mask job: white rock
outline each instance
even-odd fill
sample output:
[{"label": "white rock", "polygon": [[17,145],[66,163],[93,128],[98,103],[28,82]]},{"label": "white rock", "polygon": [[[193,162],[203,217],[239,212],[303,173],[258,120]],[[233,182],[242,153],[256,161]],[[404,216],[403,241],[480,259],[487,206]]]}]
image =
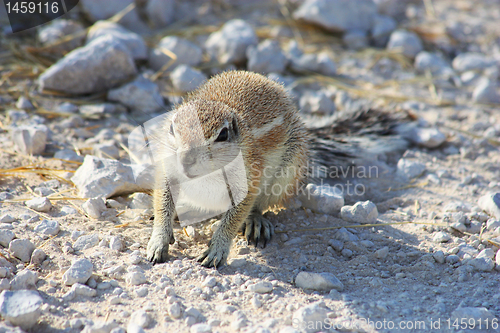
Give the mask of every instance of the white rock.
[{"label": "white rock", "polygon": [[301,193],[299,198],[302,203],[304,207],[308,208],[315,212],[329,214],[338,213],[341,208],[344,204],[344,199],[343,195],[339,189],[331,186],[325,185],[316,186],[315,184],[308,184],[305,189],[305,194]]},{"label": "white rock", "polygon": [[130,31],[116,23],[108,21],[98,21],[88,30],[86,44],[88,44],[97,39],[103,36],[112,36],[125,45],[134,59],[139,60],[146,59],[148,55],[148,50],[143,38],[138,34]]},{"label": "white rock", "polygon": [[404,137],[408,139],[413,143],[423,146],[427,148],[435,148],[441,145],[446,140],[446,136],[436,128],[427,128],[413,127],[403,134]]},{"label": "white rock", "polygon": [[0,229],[0,245],[2,245],[4,247],[8,247],[10,242],[14,239],[15,235],[13,231],[5,229]]},{"label": "white rock", "polygon": [[45,219],[41,221],[41,223],[36,226],[35,225],[34,231],[43,235],[45,235],[54,236],[58,234],[60,230],[60,227],[58,221],[54,220],[47,220]]},{"label": "white rock", "polygon": [[[191,66],[197,66],[202,60],[202,49],[198,46],[188,40],[175,36],[167,36],[162,39],[154,49],[152,49],[149,55],[149,64],[151,68],[157,71],[163,68],[166,64],[170,64],[167,71],[173,70],[176,66],[183,64]],[[175,59],[173,58],[172,53],[175,54]]]},{"label": "white rock", "polygon": [[150,21],[152,22],[155,28],[162,28],[168,25],[174,21],[175,0],[148,0],[146,7],[146,12]]},{"label": "white rock", "polygon": [[46,259],[46,253],[41,249],[35,249],[32,254],[31,257],[30,263],[32,264],[39,265]]},{"label": "white rock", "polygon": [[434,258],[436,262],[441,264],[445,262],[445,259],[444,252],[440,250],[433,253],[433,258]]},{"label": "white rock", "polygon": [[24,262],[29,262],[31,257],[31,255],[35,248],[34,244],[29,240],[27,239],[13,239],[9,244],[9,250],[13,256],[19,259]]},{"label": "white rock", "polygon": [[[58,20],[54,20],[40,27],[38,31],[38,38],[41,43],[45,45],[50,45],[60,41],[63,38],[69,35],[74,35],[78,33],[83,32],[84,28],[80,23],[75,21],[59,18]],[[54,46],[57,51],[62,52],[62,51],[67,52],[72,50],[77,47],[81,46],[85,38],[85,34],[83,33],[80,35],[76,36],[70,40],[67,41],[56,46]]]},{"label": "white rock", "polygon": [[[499,220],[492,218],[487,220],[487,230],[492,231],[500,227],[500,220]],[[0,243],[1,245],[1,240]]]},{"label": "white rock", "polygon": [[34,109],[34,107],[30,100],[24,96],[20,96],[15,105],[19,109],[29,110]]},{"label": "white rock", "polygon": [[455,70],[459,72],[474,71],[486,69],[494,64],[494,60],[488,59],[485,55],[478,53],[471,52],[467,52],[458,55],[452,60],[452,65]]},{"label": "white rock", "polygon": [[54,154],[54,158],[65,160],[74,161],[83,162],[83,157],[77,154],[74,150],[70,149],[63,149],[58,151]]},{"label": "white rock", "polygon": [[[43,303],[43,300],[37,291],[27,290],[21,290],[17,291],[3,291],[0,295],[0,313],[4,319],[8,321],[12,324],[20,327],[25,330],[28,330],[35,325],[38,319],[41,314],[40,307]],[[4,332],[11,332],[10,330]]]},{"label": "white rock", "polygon": [[108,91],[107,100],[119,102],[124,105],[133,110],[137,110],[148,113],[151,113],[163,110],[165,105],[157,84],[148,79],[143,76],[138,76],[137,79],[121,87]]},{"label": "white rock", "polygon": [[397,174],[407,180],[417,177],[421,175],[425,172],[426,168],[425,164],[424,164],[420,162],[407,159],[403,158],[402,158],[398,161],[397,168]]},{"label": "white rock", "polygon": [[74,261],[70,267],[63,275],[62,280],[65,285],[72,285],[78,283],[85,284],[92,274],[93,266],[92,262],[90,260],[83,258]]},{"label": "white rock", "polygon": [[221,64],[238,63],[243,63],[246,59],[246,51],[248,47],[257,44],[258,40],[254,30],[248,23],[240,19],[234,19],[225,23],[220,30],[211,34],[205,44],[208,53]]},{"label": "white rock", "polygon": [[133,59],[128,48],[119,40],[115,37],[111,36],[106,36],[97,39],[83,47],[74,50],[68,54],[46,70],[39,78],[40,90],[47,89],[59,91],[71,94],[87,94],[101,92],[113,87],[123,82],[128,79],[137,72]]},{"label": "white rock", "polygon": [[378,211],[376,206],[373,202],[369,201],[365,201],[363,202],[357,202],[354,206],[347,205],[342,207],[340,212],[342,219],[350,222],[365,223],[376,223],[378,216]]},{"label": "white rock", "polygon": [[485,248],[487,249],[484,249],[478,254],[476,258],[481,258],[483,257],[493,259],[495,258],[495,254],[494,250],[490,248]]},{"label": "white rock", "polygon": [[268,293],[272,291],[273,289],[273,287],[271,283],[266,281],[259,281],[259,282],[252,284],[248,285],[247,288],[248,291],[254,292],[262,294],[263,293]]},{"label": "white rock", "polygon": [[212,276],[207,276],[202,284],[203,287],[208,287],[210,288],[215,286],[217,282],[216,279]]},{"label": "white rock", "polygon": [[77,251],[79,251],[91,248],[99,244],[99,238],[98,234],[93,234],[87,235],[83,235],[77,238],[77,239],[73,245],[73,249]]},{"label": "white rock", "polygon": [[336,75],[336,65],[329,54],[324,51],[319,53],[309,54],[305,54],[299,49],[296,41],[292,41],[289,45],[287,56],[290,62],[290,66],[292,70],[301,73],[307,74],[311,72],[319,73],[324,75],[331,76]]},{"label": "white rock", "polygon": [[171,317],[175,319],[177,319],[181,317],[182,313],[182,309],[179,303],[180,302],[175,302],[168,307],[168,312]]},{"label": "white rock", "polygon": [[385,259],[387,256],[389,252],[389,248],[387,246],[380,249],[375,252],[376,257],[380,259]]},{"label": "white rock", "polygon": [[385,47],[389,39],[390,35],[397,27],[397,23],[392,17],[383,15],[376,15],[375,17],[373,26],[371,31],[371,35],[374,42],[375,46],[380,47]]},{"label": "white rock", "polygon": [[[134,3],[134,0],[107,0],[104,2],[101,0],[80,0],[80,8],[86,13],[88,18],[92,21],[105,20],[113,16],[123,10],[128,6]],[[150,30],[144,22],[140,19],[137,8],[134,8],[120,19],[120,24],[135,32],[142,33],[148,33]]]},{"label": "white rock", "polygon": [[127,274],[126,279],[127,284],[132,286],[137,285],[143,284],[147,282],[147,279],[144,273],[135,271],[137,272],[131,272]]},{"label": "white rock", "polygon": [[[95,323],[94,324],[91,320],[88,324],[86,324],[84,329],[80,332],[83,333],[111,333],[112,330],[118,327],[118,323],[113,320],[105,322],[99,321]],[[132,332],[127,332],[130,333]]]},{"label": "white rock", "polygon": [[443,243],[447,242],[451,240],[451,236],[447,233],[443,231],[440,231],[436,233],[435,234],[433,237],[433,241],[437,243]]},{"label": "white rock", "polygon": [[106,141],[96,144],[93,145],[93,154],[98,157],[103,158],[119,159],[120,155],[120,151],[116,146],[116,144],[114,140],[106,140]]},{"label": "white rock", "polygon": [[12,139],[15,144],[20,151],[24,154],[33,155],[38,155],[44,152],[46,146],[46,142],[48,133],[48,128],[44,125],[39,124],[39,125],[28,126],[24,126],[16,127],[12,129]]},{"label": "white rock", "polygon": [[426,73],[426,71],[430,71],[434,75],[439,75],[445,73],[451,73],[451,68],[447,62],[437,54],[424,51],[420,51],[415,58],[415,69],[421,73]]},{"label": "white rock", "polygon": [[413,32],[408,31],[404,30],[395,30],[391,35],[389,41],[387,45],[387,49],[390,50],[401,51],[401,53],[410,58],[414,58],[419,52],[423,50],[423,46],[421,41],[417,34]]},{"label": "white rock", "polygon": [[135,194],[131,195],[132,199],[129,206],[132,209],[148,209],[152,208],[153,203],[153,199],[151,195],[141,192],[137,193],[133,193]]},{"label": "white rock", "polygon": [[480,321],[483,323],[488,322],[490,323],[495,321],[495,315],[487,309],[483,307],[459,307],[451,313],[451,318],[452,322],[456,320],[459,322],[463,321],[468,323],[470,319],[472,323],[475,322],[479,323]]},{"label": "white rock", "polygon": [[478,271],[483,271],[487,272],[492,270],[495,266],[495,262],[490,258],[484,257],[478,257],[480,258],[476,258],[469,260],[468,264],[472,266]]},{"label": "white rock", "polygon": [[306,333],[318,332],[323,326],[327,317],[328,310],[318,302],[302,307],[294,312],[292,316],[292,321],[300,324],[299,328],[301,332],[308,332]]},{"label": "white rock", "polygon": [[19,272],[18,272],[14,278],[10,283],[10,290],[15,290],[36,289],[36,283],[38,279],[37,273],[32,271],[28,269],[25,269]]},{"label": "white rock", "polygon": [[351,50],[360,50],[365,48],[368,47],[368,36],[366,31],[360,30],[353,30],[346,32],[342,37],[342,39],[347,48]]},{"label": "white rock", "polygon": [[479,198],[478,202],[478,206],[487,213],[497,219],[500,219],[500,193],[489,193]]},{"label": "white rock", "polygon": [[367,31],[372,28],[377,9],[372,0],[352,0],[348,1],[336,0],[307,0],[293,13],[293,17],[297,20],[304,21],[318,25],[332,32],[342,32],[350,30],[358,30]]},{"label": "white rock", "polygon": [[26,206],[34,210],[41,212],[48,212],[52,207],[52,205],[50,201],[47,197],[39,197],[31,199],[25,202]]},{"label": "white rock", "polygon": [[12,215],[8,214],[5,214],[0,217],[0,223],[11,223],[15,221],[16,220]]},{"label": "white rock", "polygon": [[335,109],[335,104],[325,92],[320,90],[321,91],[309,91],[303,94],[300,99],[299,102],[300,109],[302,112],[319,114],[328,116],[334,113]]},{"label": "white rock", "polygon": [[134,323],[129,323],[127,326],[127,333],[146,333],[146,332],[143,328],[138,325]]},{"label": "white rock", "polygon": [[99,197],[95,197],[97,198],[92,198],[87,200],[87,201],[82,204],[82,207],[86,214],[92,218],[97,219],[100,217],[103,212],[107,209],[104,202],[103,198]]},{"label": "white rock", "polygon": [[256,46],[249,46],[246,53],[248,59],[247,70],[260,73],[268,73],[272,72],[279,73],[283,72],[287,64],[287,60],[278,42],[274,40],[267,39]]},{"label": "white rock", "polygon": [[176,90],[180,92],[187,92],[192,91],[199,87],[207,78],[202,72],[191,67],[186,65],[180,65],[171,73],[170,77],[173,85]]},{"label": "white rock", "polygon": [[191,325],[190,332],[191,333],[210,333],[212,332],[212,328],[211,325],[200,323],[192,326]]},{"label": "white rock", "polygon": [[324,272],[325,273],[317,273],[301,272],[295,277],[295,282],[296,286],[305,289],[309,289],[321,291],[329,291],[333,289],[340,291],[342,291],[344,287],[341,281],[336,278],[333,274]]},{"label": "white rock", "polygon": [[123,248],[123,243],[120,237],[116,236],[112,236],[114,237],[110,237],[109,242],[109,246],[112,250],[121,251]]},{"label": "white rock", "polygon": [[94,297],[97,295],[97,291],[96,290],[89,287],[89,286],[78,283],[76,283],[72,285],[71,290],[73,290],[77,296],[78,295],[79,295],[87,297]]},{"label": "white rock", "polygon": [[90,155],[86,155],[83,163],[76,171],[71,180],[79,190],[79,196],[85,198],[103,196],[107,198],[114,196],[142,191],[146,189],[151,189],[151,183],[143,182],[138,177],[137,181],[134,176],[134,168],[140,168],[140,165],[127,165],[115,160],[100,158]]},{"label": "white rock", "polygon": [[495,82],[486,78],[482,78],[479,82],[473,92],[472,96],[472,100],[477,103],[491,104],[495,104],[500,103],[500,95],[498,91],[498,87]]},{"label": "white rock", "polygon": [[143,328],[147,328],[150,324],[151,322],[151,318],[147,312],[141,309],[135,311],[131,314],[130,321],[129,323],[133,323]]}]

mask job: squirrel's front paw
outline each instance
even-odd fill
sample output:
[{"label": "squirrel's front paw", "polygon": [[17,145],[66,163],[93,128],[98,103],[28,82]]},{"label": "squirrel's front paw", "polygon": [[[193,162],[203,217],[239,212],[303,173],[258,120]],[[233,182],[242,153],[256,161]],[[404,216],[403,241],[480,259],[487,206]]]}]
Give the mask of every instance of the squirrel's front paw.
[{"label": "squirrel's front paw", "polygon": [[154,229],[152,235],[148,243],[147,250],[147,259],[155,264],[158,263],[162,263],[166,261],[168,256],[169,244],[174,244],[175,240],[174,236],[163,233],[155,232]]},{"label": "squirrel's front paw", "polygon": [[227,260],[230,250],[230,242],[224,240],[218,239],[214,237],[209,243],[209,248],[197,259],[203,266],[207,267],[211,267],[218,268],[223,265],[226,264]]}]

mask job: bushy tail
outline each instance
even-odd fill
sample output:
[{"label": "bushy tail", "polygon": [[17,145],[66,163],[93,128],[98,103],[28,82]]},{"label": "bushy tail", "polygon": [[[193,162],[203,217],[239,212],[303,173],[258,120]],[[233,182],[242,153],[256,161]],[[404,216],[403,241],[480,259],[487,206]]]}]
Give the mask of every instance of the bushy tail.
[{"label": "bushy tail", "polygon": [[381,156],[393,153],[402,153],[408,146],[408,142],[400,135],[402,127],[416,118],[408,113],[401,112],[391,113],[370,109],[353,113],[340,115],[330,124],[325,126],[308,128],[310,135],[311,158],[313,165],[313,178],[325,178],[329,176],[322,171],[331,167],[340,168],[345,168],[376,163]]}]

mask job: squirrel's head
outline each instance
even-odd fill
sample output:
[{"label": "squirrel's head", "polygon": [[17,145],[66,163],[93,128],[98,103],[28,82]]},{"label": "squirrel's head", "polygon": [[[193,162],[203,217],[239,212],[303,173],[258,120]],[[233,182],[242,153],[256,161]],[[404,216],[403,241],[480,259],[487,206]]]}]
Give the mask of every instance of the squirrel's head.
[{"label": "squirrel's head", "polygon": [[232,162],[240,154],[240,132],[238,115],[229,107],[222,103],[211,101],[191,100],[176,108],[167,129],[167,140],[176,153],[178,169],[189,178],[199,177],[220,169]]}]

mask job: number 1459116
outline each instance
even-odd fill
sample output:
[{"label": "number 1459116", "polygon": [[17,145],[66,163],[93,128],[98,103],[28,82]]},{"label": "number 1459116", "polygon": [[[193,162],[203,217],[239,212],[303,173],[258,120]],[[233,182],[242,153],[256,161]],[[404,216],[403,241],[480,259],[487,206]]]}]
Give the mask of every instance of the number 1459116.
[{"label": "number 1459116", "polygon": [[499,328],[498,318],[489,319],[489,318],[484,319],[480,318],[479,319],[473,318],[462,318],[453,320],[449,318],[446,320],[449,329],[454,328],[457,330],[462,329],[462,330],[471,329],[493,329],[495,330]]},{"label": "number 1459116", "polygon": [[6,2],[6,8],[8,13],[22,14],[29,13],[34,14],[32,13],[43,14],[55,14],[59,12],[59,6],[57,1],[43,3],[41,2],[14,1],[16,2]]}]

